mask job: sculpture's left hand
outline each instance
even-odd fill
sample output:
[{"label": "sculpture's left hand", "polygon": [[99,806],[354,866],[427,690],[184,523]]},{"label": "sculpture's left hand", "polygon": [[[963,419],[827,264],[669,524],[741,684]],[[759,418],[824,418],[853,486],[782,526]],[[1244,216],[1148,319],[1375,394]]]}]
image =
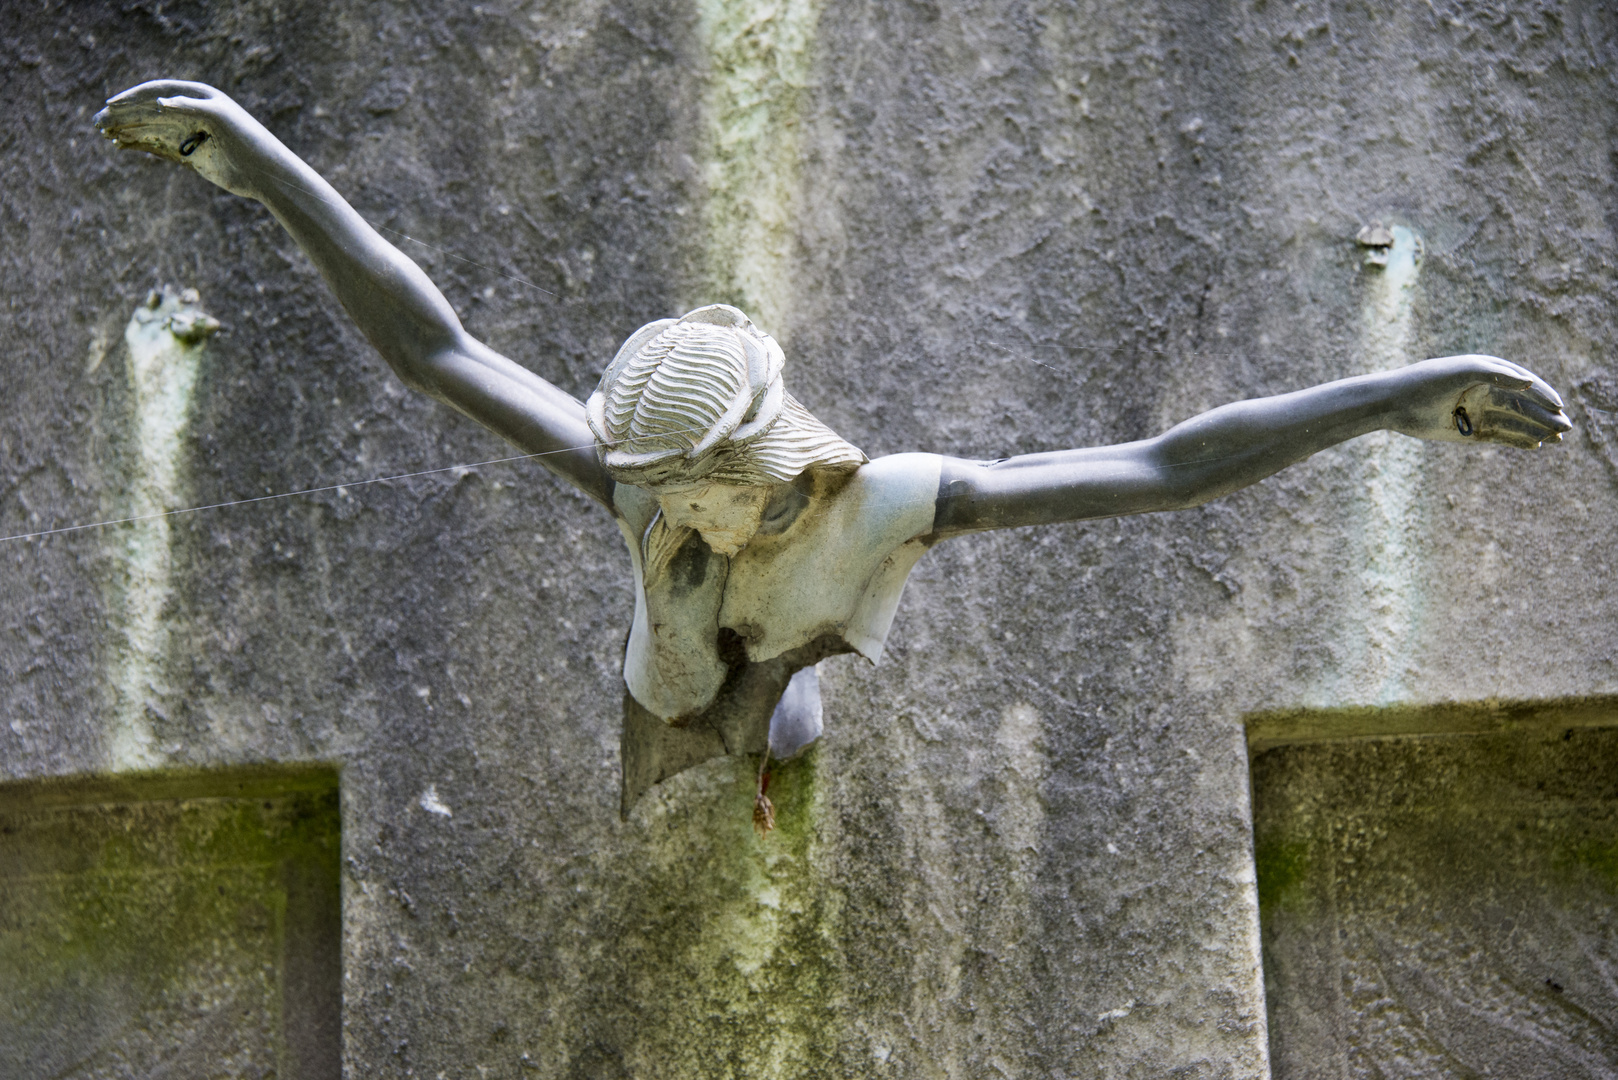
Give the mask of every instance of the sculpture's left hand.
[{"label": "sculpture's left hand", "polygon": [[1419,438],[1458,442],[1494,442],[1532,450],[1544,443],[1560,442],[1562,434],[1572,428],[1558,393],[1534,373],[1514,363],[1486,355],[1463,355],[1427,360],[1387,374],[1395,387],[1393,430]]},{"label": "sculpture's left hand", "polygon": [[112,97],[92,121],[103,134],[123,148],[140,150],[187,166],[211,182],[235,194],[257,198],[254,181],[266,152],[280,146],[277,140],[228,95],[206,84],[174,80],[158,80],[139,85]]}]

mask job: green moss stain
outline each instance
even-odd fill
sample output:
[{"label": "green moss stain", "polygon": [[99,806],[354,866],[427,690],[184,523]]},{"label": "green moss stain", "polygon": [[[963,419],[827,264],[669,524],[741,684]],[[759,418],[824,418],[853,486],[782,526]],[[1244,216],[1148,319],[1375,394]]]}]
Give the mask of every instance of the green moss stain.
[{"label": "green moss stain", "polygon": [[[879,799],[847,801],[847,788],[827,773],[818,749],[771,771],[777,829],[761,839],[750,823],[758,759],[718,758],[656,785],[633,810],[621,839],[579,895],[600,895],[565,932],[593,935],[591,961],[578,976],[579,991],[556,990],[549,974],[533,978],[546,1021],[523,1035],[524,1048],[538,1061],[543,1047],[566,1047],[557,1060],[543,1059],[535,1076],[621,1075],[726,1080],[788,1080],[922,1070],[929,1075],[974,1075],[975,1050],[1000,1015],[1032,1015],[1039,1006],[1041,972],[1028,947],[1040,934],[1035,889],[1045,822],[1042,787],[1052,770],[1042,738],[1046,720],[1026,702],[1001,707],[992,751],[972,760],[974,788],[984,798],[983,830],[995,833],[991,860],[949,845],[948,809],[936,801],[916,810],[934,788],[897,779]],[[893,976],[886,927],[895,941],[915,931],[924,924],[928,949],[896,958],[903,971]],[[880,845],[883,868],[845,862],[851,843]],[[942,1058],[917,1056],[924,1037],[959,1047]],[[867,1007],[883,999],[902,1003],[904,1016]],[[872,876],[919,873],[920,877],[874,883]],[[895,820],[903,814],[922,822],[912,833]],[[965,1003],[993,1000],[982,1016]]]},{"label": "green moss stain", "polygon": [[1593,840],[1586,839],[1564,844],[1556,854],[1556,863],[1559,869],[1565,870],[1575,867],[1596,877],[1608,890],[1618,893],[1618,839],[1605,838]]},{"label": "green moss stain", "polygon": [[[1541,704],[1537,720],[1527,708],[1483,707],[1470,724],[1495,730],[1400,737],[1327,739],[1272,749],[1254,757],[1255,852],[1272,1048],[1287,1075],[1343,1074],[1342,1062],[1369,1061],[1386,1073],[1408,1064],[1409,1047],[1465,1048],[1480,1060],[1496,1060],[1528,1030],[1561,1032],[1566,1045],[1596,1045],[1607,1036],[1589,1008],[1611,999],[1611,979],[1600,954],[1618,887],[1618,729],[1560,726],[1552,706]],[[1585,707],[1563,705],[1564,724]]]},{"label": "green moss stain", "polygon": [[93,1070],[108,1061],[160,1063],[202,1038],[217,1040],[219,1060],[273,1069],[282,1058],[282,972],[289,944],[308,936],[299,910],[289,911],[284,878],[290,865],[314,869],[333,893],[338,887],[339,832],[336,790],[332,788],[273,797],[211,798],[29,807],[26,798],[8,798],[0,813],[0,977],[0,1057],[52,1076],[65,1067]]},{"label": "green moss stain", "polygon": [[705,274],[695,303],[727,302],[746,310],[762,328],[780,337],[788,331],[792,307],[790,273],[798,209],[801,114],[811,74],[811,54],[819,11],[815,0],[699,0],[700,26],[710,68],[703,106]]},{"label": "green moss stain", "polygon": [[[836,1051],[841,975],[838,947],[839,899],[824,865],[820,834],[825,809],[816,750],[773,768],[769,793],[776,808],[776,830],[761,839],[751,826],[757,759],[718,759],[666,783],[646,799],[631,823],[647,841],[636,864],[637,900],[623,915],[627,937],[617,945],[618,958],[643,974],[630,1009],[635,1021],[619,1051],[630,1074],[759,1080],[818,1075]],[[593,1051],[583,1044],[573,1054],[578,1061]]]},{"label": "green moss stain", "polygon": [[[633,1006],[636,1019],[633,1042],[616,1051],[632,1075],[770,1078],[818,1075],[835,1052],[840,975],[837,945],[838,896],[821,864],[819,834],[824,805],[815,750],[794,762],[773,766],[770,794],[776,808],[776,830],[760,839],[750,825],[757,761],[718,760],[666,783],[636,818],[650,832],[636,866],[638,902],[625,915],[627,960],[647,976]],[[733,303],[783,342],[791,331],[792,269],[799,206],[802,127],[819,6],[816,0],[699,0],[699,25],[708,67],[699,155],[705,184],[703,274],[687,303]],[[583,1042],[571,1056],[580,1065],[601,1048]]]},{"label": "green moss stain", "polygon": [[1310,865],[1307,845],[1301,842],[1282,840],[1265,840],[1256,845],[1255,856],[1258,895],[1261,911],[1267,911],[1279,905],[1294,906],[1302,894],[1298,891],[1308,877]]},{"label": "green moss stain", "polygon": [[707,928],[699,950],[720,985],[725,986],[725,1012],[732,1018],[746,1017],[734,1052],[741,1076],[796,1076],[797,1067],[828,1048],[821,1045],[833,1019],[826,1008],[835,988],[835,973],[827,947],[833,913],[815,871],[813,847],[817,811],[816,754],[775,769],[770,789],[777,808],[776,830],[763,838],[755,833],[735,848],[734,879],[738,886]]},{"label": "green moss stain", "polygon": [[293,858],[336,864],[337,854],[336,806],[334,793],[267,801],[193,800],[157,806],[131,805],[56,809],[40,814],[11,814],[2,819],[25,870],[7,875],[5,889],[33,891],[35,916],[50,923],[50,931],[22,944],[43,961],[50,958],[117,962],[117,957],[140,956],[141,977],[162,981],[180,968],[191,944],[209,941],[250,914],[280,915],[278,876],[282,863]]}]

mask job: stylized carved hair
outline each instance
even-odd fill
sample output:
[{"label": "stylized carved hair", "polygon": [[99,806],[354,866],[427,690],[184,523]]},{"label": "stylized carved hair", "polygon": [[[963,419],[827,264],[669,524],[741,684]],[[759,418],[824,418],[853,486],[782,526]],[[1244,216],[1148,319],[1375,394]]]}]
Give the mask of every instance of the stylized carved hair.
[{"label": "stylized carved hair", "polygon": [[831,431],[783,389],[784,356],[778,344],[733,306],[714,305],[643,326],[623,344],[587,403],[587,418],[603,463],[617,482],[652,488],[701,482],[752,485],[787,482],[810,468],[854,470],[867,460],[864,454]]}]

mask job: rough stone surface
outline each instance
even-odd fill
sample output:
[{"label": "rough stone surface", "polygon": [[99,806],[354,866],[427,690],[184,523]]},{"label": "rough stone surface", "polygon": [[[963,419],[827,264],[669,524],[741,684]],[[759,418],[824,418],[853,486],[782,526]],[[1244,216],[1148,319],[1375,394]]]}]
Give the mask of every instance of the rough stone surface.
[{"label": "rough stone surface", "polygon": [[1558,1078],[1618,1076],[1618,910],[1618,731],[1564,728],[1554,724],[1494,733],[1325,742],[1272,749],[1254,759],[1255,833],[1274,1072],[1277,1078],[1388,1076]]},{"label": "rough stone surface", "polygon": [[[532,463],[481,466],[170,518],[159,561],[130,562],[155,534],[126,526],[0,544],[0,769],[7,778],[290,760],[343,767],[345,1058],[354,1075],[443,1077],[1263,1076],[1268,1068],[1243,717],[1255,711],[1618,693],[1611,538],[1618,526],[1613,449],[1618,18],[1602,3],[778,3],[573,0],[546,4],[34,3],[0,9],[0,272],[7,396],[0,418],[0,528],[6,536],[112,517],[148,460],[124,327],[153,286],[194,287],[223,329],[202,347],[171,490],[192,506],[480,462],[506,452],[468,422],[399,388],[268,215],[166,164],[112,152],[88,127],[105,96],[152,76],[198,77],[235,94],[427,268],[475,334],[580,397],[633,328],[702,302],[738,302],[787,347],[789,387],[869,454],[921,449],[985,457],[1144,437],[1204,408],[1435,354],[1483,350],[1529,363],[1569,396],[1584,431],[1540,455],[1368,437],[1195,512],[956,539],[917,566],[880,669],[846,657],[825,665],[825,744],[777,775],[778,832],[760,842],[749,829],[750,764],[719,760],[661,786],[624,822],[616,810],[621,648],[632,610],[627,560],[611,522]],[[1374,220],[1412,230],[1425,255],[1406,279],[1366,265],[1355,235]],[[127,625],[129,587],[157,573],[167,592],[149,635]],[[131,670],[147,685],[145,710],[127,709]]]},{"label": "rough stone surface", "polygon": [[151,782],[35,781],[0,786],[0,1003],[0,1075],[8,1077],[232,1076],[257,1078],[333,1075],[340,1065],[340,839],[337,779],[334,771],[258,770],[258,775],[203,773]]}]

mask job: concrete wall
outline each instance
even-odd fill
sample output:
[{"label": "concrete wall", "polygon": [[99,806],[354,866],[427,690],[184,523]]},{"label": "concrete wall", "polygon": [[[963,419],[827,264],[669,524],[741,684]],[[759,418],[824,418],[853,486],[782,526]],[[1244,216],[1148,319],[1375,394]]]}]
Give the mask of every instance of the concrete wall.
[{"label": "concrete wall", "polygon": [[[1618,518],[1614,321],[1618,21],[1607,4],[752,2],[256,3],[29,4],[0,10],[0,239],[6,395],[0,414],[0,529],[5,535],[485,461],[506,451],[468,422],[399,388],[268,215],[169,165],[113,152],[88,126],[102,98],[151,76],[198,77],[235,94],[427,268],[475,334],[580,397],[630,330],[704,301],[738,302],[784,342],[793,392],[869,454],[925,449],[984,457],[1140,438],[1210,406],[1446,353],[1485,350],[1529,363],[1569,396],[1579,432],[1539,455],[1368,437],[1198,511],[955,540],[915,571],[882,667],[842,657],[824,669],[829,736],[776,780],[781,829],[762,842],[750,832],[751,763],[719,761],[675,779],[618,820],[619,657],[632,608],[627,558],[609,520],[531,463],[488,465],[0,546],[0,768],[6,778],[316,761],[342,766],[344,1055],[354,1075],[446,1077],[1263,1076],[1268,1068],[1244,718],[1253,713],[1618,693],[1611,540]],[[125,329],[151,288],[192,289],[224,328],[204,345],[151,355]],[[1423,256],[1396,273],[1366,268],[1353,236],[1372,219],[1408,228]]]}]

